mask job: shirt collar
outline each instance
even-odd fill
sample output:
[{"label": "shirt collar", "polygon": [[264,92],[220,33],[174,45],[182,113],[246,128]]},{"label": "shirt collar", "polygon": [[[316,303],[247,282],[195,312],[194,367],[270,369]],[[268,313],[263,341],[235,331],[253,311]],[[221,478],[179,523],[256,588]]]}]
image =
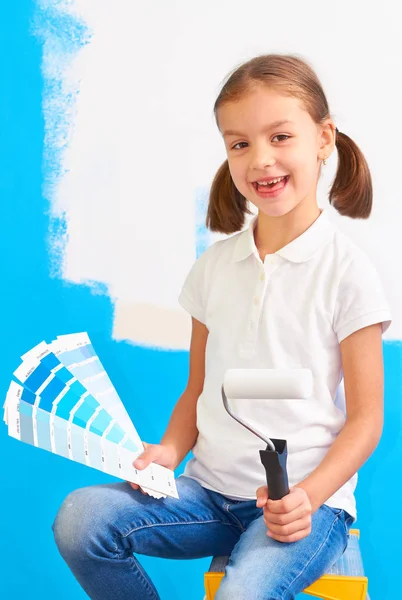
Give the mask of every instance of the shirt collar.
[{"label": "shirt collar", "polygon": [[[275,253],[276,254],[292,262],[299,263],[305,262],[314,256],[316,252],[330,241],[334,232],[335,228],[327,216],[326,211],[321,210],[321,214],[308,229],[295,239]],[[254,237],[254,230],[257,223],[257,214],[251,220],[248,228],[239,234],[233,250],[232,261],[237,262],[245,259],[252,254],[258,257],[258,251],[255,244]]]}]

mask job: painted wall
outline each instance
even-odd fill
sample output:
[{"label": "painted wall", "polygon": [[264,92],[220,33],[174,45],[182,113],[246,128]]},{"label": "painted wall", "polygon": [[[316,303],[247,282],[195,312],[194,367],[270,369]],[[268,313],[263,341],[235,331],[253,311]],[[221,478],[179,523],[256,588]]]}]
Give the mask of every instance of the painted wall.
[{"label": "painted wall", "polygon": [[[331,211],[331,217],[366,250],[380,271],[395,320],[384,342],[386,374],[386,418],[383,438],[375,454],[361,471],[357,495],[362,548],[372,599],[398,597],[398,550],[402,527],[398,517],[402,447],[400,432],[401,421],[402,293],[398,259],[401,253],[402,198],[398,182],[401,122],[398,116],[402,93],[398,59],[402,44],[391,4],[384,3],[380,14],[363,3],[337,2],[336,8],[309,0],[305,3],[250,0],[247,4],[225,0],[198,5],[184,0],[141,3],[127,0],[59,2],[20,0],[3,7],[0,25],[0,170],[1,226],[0,247],[2,330],[0,389],[4,396],[20,355],[42,339],[50,340],[57,334],[87,330],[142,437],[156,442],[163,432],[172,409],[187,379],[189,319],[176,303],[181,284],[194,259],[214,240],[202,227],[207,192],[214,173],[224,158],[224,148],[213,121],[212,106],[224,76],[239,63],[257,54],[273,51],[298,53],[312,62],[325,87],[338,128],[353,137],[366,154],[374,180],[375,208],[369,222],[352,222]],[[0,435],[1,476],[1,550],[2,594],[5,598],[78,599],[86,597],[55,550],[50,527],[58,507],[70,489],[113,480],[95,471],[8,438],[3,426]],[[163,600],[199,600],[202,596],[202,575],[209,559],[184,563],[143,558]],[[326,192],[337,167],[334,153],[320,183],[320,203],[326,207]],[[366,26],[360,28],[363,12]]]}]

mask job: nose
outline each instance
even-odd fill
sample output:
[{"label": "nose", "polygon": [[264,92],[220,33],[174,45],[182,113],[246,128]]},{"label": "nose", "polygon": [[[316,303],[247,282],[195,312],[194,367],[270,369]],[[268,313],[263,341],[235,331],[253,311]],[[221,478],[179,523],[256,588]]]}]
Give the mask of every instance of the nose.
[{"label": "nose", "polygon": [[258,170],[262,171],[267,167],[275,165],[274,149],[266,144],[262,144],[264,145],[255,146],[250,159],[250,168],[253,170]]}]

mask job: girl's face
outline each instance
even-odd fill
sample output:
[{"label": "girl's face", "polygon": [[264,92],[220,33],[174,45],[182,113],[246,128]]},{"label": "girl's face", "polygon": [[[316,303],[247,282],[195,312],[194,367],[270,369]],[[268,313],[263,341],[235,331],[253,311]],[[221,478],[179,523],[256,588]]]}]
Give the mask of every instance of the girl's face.
[{"label": "girl's face", "polygon": [[[235,102],[229,102],[218,108],[218,117],[219,127],[224,139],[231,176],[236,187],[243,196],[268,216],[276,217],[285,215],[301,203],[311,206],[316,205],[316,190],[321,160],[330,154],[328,133],[323,135],[322,128],[318,128],[298,99],[282,95],[269,87],[260,86]],[[257,184],[258,181],[277,179],[285,176],[287,178],[275,184],[272,188]]]}]

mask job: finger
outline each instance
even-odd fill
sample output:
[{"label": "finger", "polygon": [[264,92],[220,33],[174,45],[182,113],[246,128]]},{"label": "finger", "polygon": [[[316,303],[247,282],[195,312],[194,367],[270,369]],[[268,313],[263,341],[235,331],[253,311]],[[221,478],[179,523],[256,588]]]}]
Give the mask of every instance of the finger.
[{"label": "finger", "polygon": [[133,463],[134,467],[135,466],[135,462],[139,460],[142,460],[145,453],[147,449],[150,445],[148,443],[144,442],[142,442],[144,449],[144,451],[137,457]]},{"label": "finger", "polygon": [[[142,460],[143,456],[145,451],[138,456],[137,457],[133,462],[134,463],[132,463],[135,468],[141,468],[137,465],[137,461]],[[143,444],[144,445],[145,445],[144,441]]]},{"label": "finger", "polygon": [[152,462],[156,459],[159,453],[158,447],[154,446],[147,446],[144,452],[135,460],[133,464],[135,468],[140,469],[140,470],[145,468]]},{"label": "finger", "polygon": [[289,513],[296,509],[300,504],[300,496],[288,494],[281,499],[277,500],[268,499],[267,506],[270,512],[275,513]]},{"label": "finger", "polygon": [[309,529],[311,526],[311,518],[306,517],[285,525],[280,525],[272,523],[268,523],[267,527],[270,533],[281,536],[290,536],[297,533],[297,532]]},{"label": "finger", "polygon": [[139,487],[139,485],[131,482],[128,482],[131,487],[135,490],[137,490]]},{"label": "finger", "polygon": [[264,520],[268,526],[268,524],[287,525],[300,519],[310,517],[311,513],[307,508],[303,506],[299,506],[291,512],[287,513],[275,513],[271,512],[269,506],[264,507]]},{"label": "finger", "polygon": [[143,465],[144,457],[144,453],[143,453],[133,462],[133,466],[137,469],[141,469],[144,468]]},{"label": "finger", "polygon": [[267,486],[262,486],[257,489],[256,494],[257,498],[256,505],[258,507],[262,507],[266,505],[268,498],[268,490]]},{"label": "finger", "polygon": [[311,533],[310,529],[299,530],[298,532],[288,536],[284,536],[268,532],[267,531],[267,536],[279,542],[286,543],[290,543],[298,541],[306,537]]}]

